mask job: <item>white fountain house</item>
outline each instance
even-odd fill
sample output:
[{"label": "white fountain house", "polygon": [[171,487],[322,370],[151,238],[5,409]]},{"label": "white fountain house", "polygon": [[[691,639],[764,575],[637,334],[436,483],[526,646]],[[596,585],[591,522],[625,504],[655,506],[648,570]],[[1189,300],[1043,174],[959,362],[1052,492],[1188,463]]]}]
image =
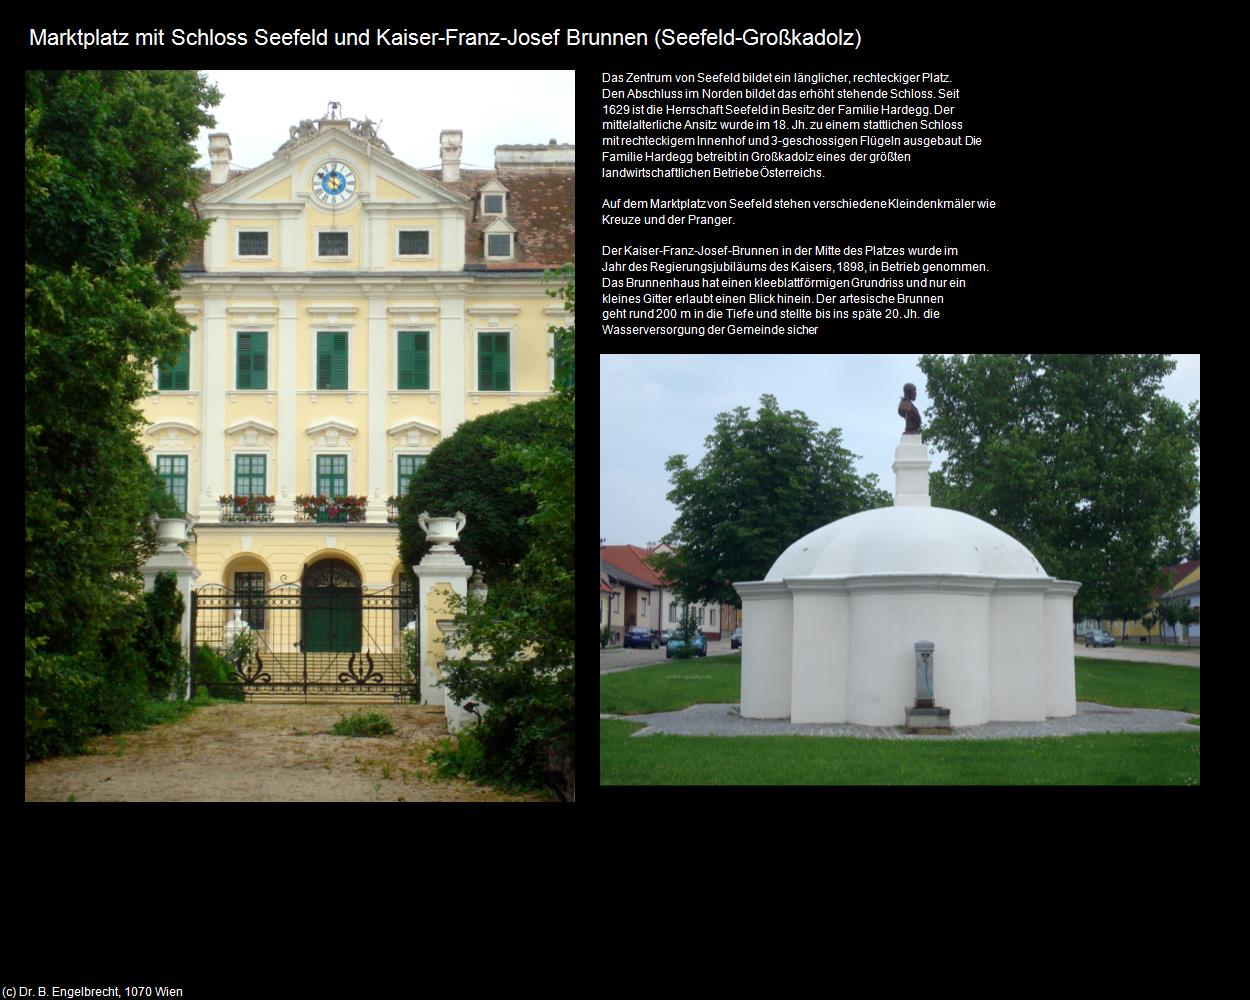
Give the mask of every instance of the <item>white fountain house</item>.
[{"label": "white fountain house", "polygon": [[788,718],[795,723],[848,723],[878,726],[901,725],[916,696],[916,641],[933,641],[933,693],[937,705],[949,708],[951,726],[970,726],[992,721],[1035,721],[1076,714],[1072,608],[1080,584],[1051,578],[1025,546],[992,525],[964,513],[931,506],[928,492],[929,458],[920,434],[905,434],[896,453],[896,505],[860,513],[828,524],[795,542],[778,558],[763,581],[735,584],[743,603],[741,716],[752,718]]}]

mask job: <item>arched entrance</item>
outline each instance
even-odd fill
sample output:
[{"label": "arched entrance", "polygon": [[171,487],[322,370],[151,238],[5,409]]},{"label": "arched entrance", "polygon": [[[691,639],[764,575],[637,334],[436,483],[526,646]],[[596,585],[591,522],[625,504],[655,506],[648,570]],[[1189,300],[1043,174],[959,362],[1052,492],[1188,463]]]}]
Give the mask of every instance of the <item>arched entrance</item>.
[{"label": "arched entrance", "polygon": [[325,559],[305,568],[301,584],[303,599],[302,639],[304,652],[360,652],[362,648],[361,614],[363,590],[360,576],[350,565],[340,559]]}]

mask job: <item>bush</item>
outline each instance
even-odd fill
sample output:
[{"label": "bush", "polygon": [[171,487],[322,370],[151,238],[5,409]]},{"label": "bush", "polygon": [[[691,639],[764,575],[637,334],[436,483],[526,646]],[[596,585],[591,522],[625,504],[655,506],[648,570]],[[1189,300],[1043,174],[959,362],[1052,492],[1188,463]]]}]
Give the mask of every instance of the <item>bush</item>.
[{"label": "bush", "polygon": [[483,751],[482,746],[476,735],[476,728],[468,728],[459,733],[454,744],[451,738],[442,741],[430,754],[430,762],[434,764],[439,777],[452,778],[462,775],[471,776],[483,772]]},{"label": "bush", "polygon": [[97,731],[92,714],[102,673],[99,664],[83,654],[40,654],[26,658],[25,730],[25,754],[27,761],[80,750],[85,739]]},{"label": "bush", "polygon": [[479,723],[470,731],[474,734],[472,752],[446,756],[444,766],[450,769],[458,760],[459,772],[472,779],[503,783],[514,788],[542,789],[552,754],[574,768],[575,726],[574,681],[572,666],[553,671],[536,670],[531,664],[522,662],[503,667],[460,661],[446,664],[444,681],[453,693],[471,689],[488,707]]},{"label": "bush", "polygon": [[243,700],[244,694],[235,674],[233,665],[207,645],[201,645],[195,650],[194,673],[194,681],[197,692],[206,691],[213,696],[233,700]]},{"label": "bush", "polygon": [[368,712],[358,711],[351,716],[342,716],[332,729],[333,735],[360,737],[365,737],[393,735],[394,729],[389,719],[377,712]]},{"label": "bush", "polygon": [[177,634],[185,606],[184,599],[177,589],[174,573],[162,573],[157,576],[153,591],[144,595],[145,614],[134,639],[135,648],[145,660],[148,692],[155,698],[181,697],[185,687],[187,666],[183,658]]}]

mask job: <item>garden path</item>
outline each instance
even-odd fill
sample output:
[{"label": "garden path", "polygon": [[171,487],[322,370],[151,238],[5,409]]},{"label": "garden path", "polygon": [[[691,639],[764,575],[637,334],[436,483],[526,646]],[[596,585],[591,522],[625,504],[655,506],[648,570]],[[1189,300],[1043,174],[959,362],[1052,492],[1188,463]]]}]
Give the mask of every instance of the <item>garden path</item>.
[{"label": "garden path", "polygon": [[180,721],[118,736],[100,736],[91,741],[89,754],[25,764],[25,801],[170,801],[554,801],[550,795],[510,795],[466,781],[435,779],[425,761],[427,751],[447,736],[444,709],[413,705],[373,705],[365,709],[387,715],[397,732],[392,736],[372,738],[339,737],[329,733],[335,722],[350,709],[340,705],[216,704],[200,708]]}]

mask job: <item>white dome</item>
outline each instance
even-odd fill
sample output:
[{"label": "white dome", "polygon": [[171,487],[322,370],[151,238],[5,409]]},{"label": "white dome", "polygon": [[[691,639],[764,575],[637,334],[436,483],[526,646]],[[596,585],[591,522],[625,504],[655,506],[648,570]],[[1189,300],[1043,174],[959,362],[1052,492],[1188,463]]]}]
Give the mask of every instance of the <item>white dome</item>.
[{"label": "white dome", "polygon": [[962,512],[926,506],[894,506],[862,512],[830,523],[795,542],[780,556],[766,576],[767,581],[811,577],[847,577],[888,574],[1048,578],[1048,573],[1022,544],[992,525]]}]

